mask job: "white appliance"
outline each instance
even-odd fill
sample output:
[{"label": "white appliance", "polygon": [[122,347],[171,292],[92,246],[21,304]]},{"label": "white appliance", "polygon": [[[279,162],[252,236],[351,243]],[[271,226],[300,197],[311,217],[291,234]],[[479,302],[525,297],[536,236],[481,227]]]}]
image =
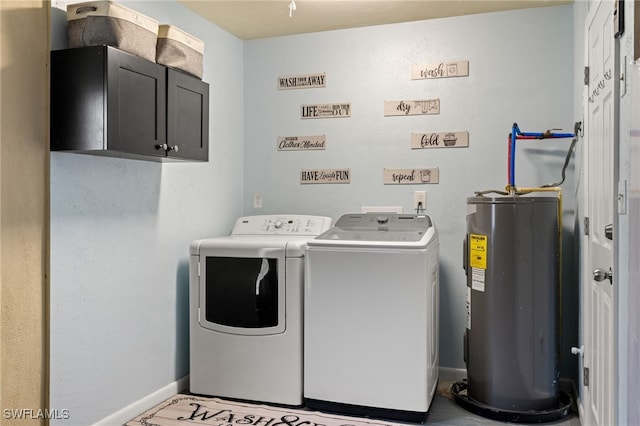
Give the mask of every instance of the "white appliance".
[{"label": "white appliance", "polygon": [[191,393],[291,405],[302,405],[303,370],[302,361],[304,253],[307,241],[331,227],[331,219],[327,217],[294,215],[265,215],[238,218],[230,236],[198,240],[191,243],[190,250],[190,389]]},{"label": "white appliance", "polygon": [[439,239],[430,217],[390,213],[370,213],[343,215],[331,229],[309,242],[305,261],[304,386],[305,403],[309,408],[416,422],[424,422],[437,385],[438,371]]}]

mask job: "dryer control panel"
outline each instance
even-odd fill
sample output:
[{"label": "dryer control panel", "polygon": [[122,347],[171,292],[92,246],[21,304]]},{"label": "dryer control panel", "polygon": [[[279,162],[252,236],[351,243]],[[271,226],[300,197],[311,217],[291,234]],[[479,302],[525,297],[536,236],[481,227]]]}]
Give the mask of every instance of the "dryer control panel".
[{"label": "dryer control panel", "polygon": [[331,218],[320,216],[296,215],[259,215],[242,217],[237,220],[231,235],[279,235],[302,236],[317,236],[331,227]]}]

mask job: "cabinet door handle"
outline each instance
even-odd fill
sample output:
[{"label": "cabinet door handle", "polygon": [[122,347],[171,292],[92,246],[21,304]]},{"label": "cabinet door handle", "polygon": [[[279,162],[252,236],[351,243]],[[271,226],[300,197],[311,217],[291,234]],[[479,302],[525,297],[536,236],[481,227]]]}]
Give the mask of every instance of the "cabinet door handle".
[{"label": "cabinet door handle", "polygon": [[168,149],[168,145],[166,144],[160,144],[156,145],[156,147],[157,150],[162,150],[167,151]]},{"label": "cabinet door handle", "polygon": [[178,152],[179,148],[178,145],[174,145],[174,146],[169,148],[169,152],[170,151]]}]

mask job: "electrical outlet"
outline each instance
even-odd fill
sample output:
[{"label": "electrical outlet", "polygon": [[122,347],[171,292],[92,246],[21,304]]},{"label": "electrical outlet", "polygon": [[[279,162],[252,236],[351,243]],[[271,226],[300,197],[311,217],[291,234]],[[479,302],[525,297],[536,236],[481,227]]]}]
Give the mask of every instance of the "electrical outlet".
[{"label": "electrical outlet", "polygon": [[413,210],[417,213],[421,213],[425,211],[426,207],[426,191],[422,190],[423,191],[414,191],[414,193]]},{"label": "electrical outlet", "polygon": [[263,198],[261,193],[254,193],[253,204],[254,208],[262,208],[263,206]]}]

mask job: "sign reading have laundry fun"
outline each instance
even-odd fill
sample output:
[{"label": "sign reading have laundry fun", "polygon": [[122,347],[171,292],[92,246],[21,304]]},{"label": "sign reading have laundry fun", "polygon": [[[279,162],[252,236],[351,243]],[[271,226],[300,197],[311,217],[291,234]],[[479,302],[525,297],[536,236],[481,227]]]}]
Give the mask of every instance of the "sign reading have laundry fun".
[{"label": "sign reading have laundry fun", "polygon": [[336,183],[340,184],[345,183],[350,183],[350,169],[304,169],[300,171],[300,184],[327,184]]}]

